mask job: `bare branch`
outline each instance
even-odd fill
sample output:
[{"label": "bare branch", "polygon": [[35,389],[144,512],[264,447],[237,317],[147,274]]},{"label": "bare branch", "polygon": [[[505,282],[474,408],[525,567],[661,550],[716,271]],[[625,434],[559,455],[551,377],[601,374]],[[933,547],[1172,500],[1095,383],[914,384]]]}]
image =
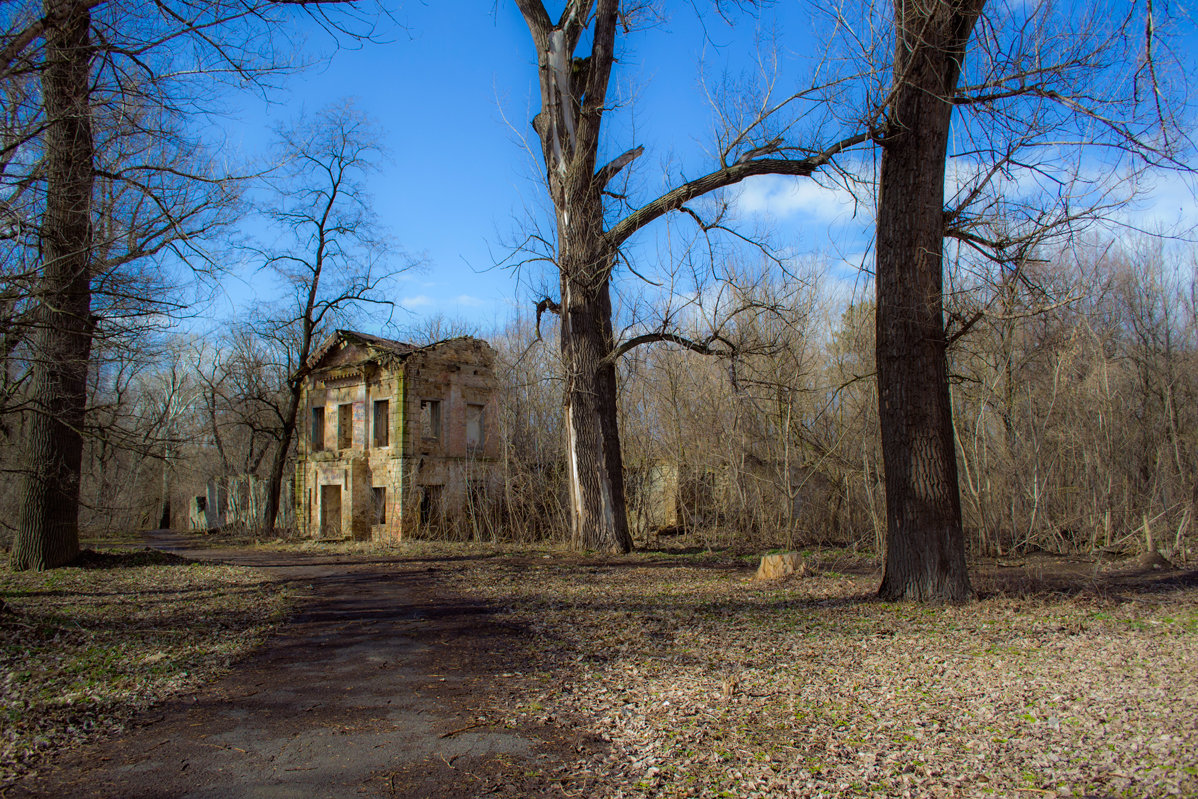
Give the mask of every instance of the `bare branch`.
[{"label": "bare branch", "polygon": [[842,152],[872,139],[872,132],[863,132],[843,139],[823,150],[803,159],[758,159],[725,167],[684,184],[646,204],[613,226],[606,237],[609,248],[618,248],[634,233],[668,212],[679,210],[687,203],[696,198],[737,183],[749,177],[767,175],[809,176]]}]

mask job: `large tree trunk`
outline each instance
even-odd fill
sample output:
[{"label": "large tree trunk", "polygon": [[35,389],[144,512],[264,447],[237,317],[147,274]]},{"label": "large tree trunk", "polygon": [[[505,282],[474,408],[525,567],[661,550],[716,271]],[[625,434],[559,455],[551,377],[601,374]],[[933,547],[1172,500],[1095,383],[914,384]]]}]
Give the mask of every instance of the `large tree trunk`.
[{"label": "large tree trunk", "polygon": [[983,4],[982,0],[895,0],[896,34],[895,86],[881,163],[877,227],[876,290],[876,346],[879,411],[886,488],[887,522],[885,568],[879,594],[886,599],[963,600],[971,595],[966,563],[946,355],[946,340],[942,307],[943,187],[952,102],[969,36]]},{"label": "large tree trunk", "polygon": [[633,547],[627,524],[618,423],[615,368],[609,356],[613,349],[609,287],[605,279],[598,288],[579,285],[563,269],[561,316],[561,346],[566,377],[564,396],[573,545],[576,549],[625,554]]},{"label": "large tree trunk", "polygon": [[11,557],[13,569],[46,569],[70,562],[78,553],[78,518],[87,373],[94,327],[90,306],[91,213],[94,147],[89,104],[90,58],[90,16],[86,4],[72,0],[46,0],[44,12],[50,23],[46,31],[45,58],[42,87],[47,128],[45,138],[46,203],[41,234],[43,261],[34,331],[30,391],[31,409],[26,416],[20,462],[24,471],[16,534]]},{"label": "large tree trunk", "polygon": [[[619,554],[632,549],[626,515],[617,412],[617,394],[609,280],[616,249],[607,239],[604,223],[603,190],[606,179],[596,175],[596,161],[606,90],[614,55],[614,46],[619,0],[600,0],[592,10],[592,2],[572,0],[555,27],[540,0],[515,0],[529,26],[538,54],[542,107],[532,123],[541,141],[549,193],[555,207],[557,227],[557,265],[560,275],[561,348],[565,373],[564,404],[573,547]],[[590,57],[573,57],[588,18],[594,22]]]}]

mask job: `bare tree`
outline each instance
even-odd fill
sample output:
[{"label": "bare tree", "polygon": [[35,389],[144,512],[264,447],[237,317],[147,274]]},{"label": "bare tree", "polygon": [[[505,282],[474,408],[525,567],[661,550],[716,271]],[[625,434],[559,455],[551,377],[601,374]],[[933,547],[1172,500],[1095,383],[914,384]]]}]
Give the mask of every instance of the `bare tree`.
[{"label": "bare tree", "polygon": [[888,531],[885,572],[880,593],[889,598],[964,600],[969,594],[948,381],[942,303],[943,199],[946,153],[955,93],[970,36],[984,0],[934,0],[926,2],[895,2],[895,84],[882,152],[877,221],[876,290],[877,360],[880,420],[886,481]]},{"label": "bare tree", "polygon": [[[686,204],[755,175],[776,174],[808,177],[847,150],[870,140],[867,132],[854,132],[821,145],[796,146],[777,133],[767,119],[790,104],[785,100],[764,109],[721,137],[718,161],[709,173],[686,181],[633,209],[612,182],[645,151],[637,145],[604,164],[599,163],[604,117],[615,102],[609,90],[622,30],[629,31],[647,11],[647,4],[606,0],[568,0],[555,22],[540,0],[515,0],[530,30],[537,57],[541,108],[532,123],[540,141],[548,192],[554,208],[556,231],[550,257],[559,275],[559,298],[542,300],[538,312],[549,310],[560,316],[560,343],[566,380],[563,393],[573,541],[575,548],[616,553],[628,551],[632,545],[627,526],[617,407],[617,358],[632,347],[661,340],[705,350],[706,346],[669,331],[654,331],[620,344],[613,333],[611,283],[625,243],[636,233],[671,212],[690,212]],[[612,221],[611,212],[623,202],[628,213]],[[577,50],[585,44],[590,51],[580,57]]]},{"label": "bare tree", "polygon": [[217,340],[214,346],[197,348],[195,355],[205,429],[216,455],[216,472],[223,476],[257,474],[278,441],[282,414],[286,406],[286,386],[288,374],[273,348],[249,327],[239,327]]},{"label": "bare tree", "polygon": [[46,117],[45,157],[46,195],[41,231],[43,265],[38,287],[44,298],[35,311],[32,336],[36,357],[28,390],[34,409],[26,421],[22,462],[26,468],[16,536],[11,556],[14,569],[47,568],[71,561],[78,552],[77,520],[83,443],[82,434],[86,396],[86,378],[95,321],[91,313],[92,200],[94,144],[90,101],[91,13],[88,4],[71,0],[49,0],[45,6],[46,25],[42,87]]},{"label": "bare tree", "polygon": [[274,188],[276,199],[267,215],[285,234],[276,250],[266,254],[265,266],[283,280],[290,294],[287,304],[256,324],[258,334],[271,340],[287,362],[287,397],[279,415],[279,437],[270,468],[264,529],[273,530],[278,508],[283,476],[290,454],[308,361],[319,338],[336,322],[366,303],[390,305],[380,288],[381,283],[414,264],[405,258],[396,265],[393,248],[382,237],[363,182],[379,156],[376,134],[366,117],[347,103],[324,110],[306,123],[281,131],[284,166]]},{"label": "bare tree", "polygon": [[[1183,168],[1178,154],[1185,138],[1177,135],[1167,93],[1158,82],[1154,12],[1151,3],[1088,8],[1082,14],[1071,6],[1043,3],[1028,8],[998,7],[983,17],[984,0],[895,0],[893,7],[893,75],[886,106],[878,200],[876,274],[876,314],[879,409],[887,495],[886,561],[880,595],[889,599],[962,600],[971,594],[966,564],[946,349],[987,313],[985,309],[946,324],[944,310],[944,243],[947,236],[1004,271],[1017,270],[1051,233],[1070,234],[1112,208],[1115,189],[1133,185],[1147,167]],[[944,192],[952,131],[962,143],[957,153],[970,174],[946,210]],[[1091,179],[1082,157],[1103,149],[1114,154]],[[1021,198],[1011,174],[1029,179],[1031,198]],[[967,70],[966,55],[977,32],[975,69]],[[1147,31],[1142,49],[1132,34]]]},{"label": "bare tree", "polygon": [[[251,81],[286,65],[273,46],[281,16],[306,6],[304,2],[283,4],[243,0],[112,3],[101,0],[46,0],[40,9],[12,4],[5,10],[6,29],[0,36],[0,76],[7,96],[22,98],[26,125],[5,130],[5,166],[24,166],[28,172],[19,180],[8,173],[11,196],[27,192],[35,197],[29,217],[37,219],[37,235],[25,237],[41,258],[31,270],[26,357],[30,365],[26,393],[25,433],[19,461],[26,470],[12,561],[15,568],[47,568],[67,562],[77,553],[79,488],[87,370],[99,320],[92,302],[96,279],[115,261],[96,238],[114,230],[129,232],[124,219],[108,230],[98,217],[97,184],[101,179],[141,197],[133,203],[156,243],[145,250],[133,234],[127,255],[132,261],[154,256],[167,242],[187,241],[194,208],[186,203],[190,191],[176,188],[212,185],[213,175],[175,159],[150,163],[133,155],[116,169],[99,156],[120,149],[105,134],[126,132],[121,125],[130,124],[139,138],[160,141],[178,135],[179,127],[157,123],[201,110],[197,100],[222,76]],[[40,103],[24,90],[32,78],[41,81]],[[96,123],[120,122],[120,126],[97,130]]]}]

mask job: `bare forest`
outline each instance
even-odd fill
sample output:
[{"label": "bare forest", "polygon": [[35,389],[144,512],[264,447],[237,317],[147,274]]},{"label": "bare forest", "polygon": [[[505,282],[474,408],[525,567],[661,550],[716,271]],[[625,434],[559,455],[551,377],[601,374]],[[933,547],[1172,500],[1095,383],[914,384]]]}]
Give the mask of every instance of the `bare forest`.
[{"label": "bare forest", "polygon": [[[1186,231],[1139,232],[1117,199],[1160,172],[1186,170],[1185,95],[1168,90],[1167,18],[1150,6],[1094,28],[1049,4],[1022,19],[1011,9],[967,6],[812,16],[858,34],[828,49],[827,70],[790,95],[772,85],[709,85],[716,122],[711,172],[697,179],[665,174],[665,193],[640,198],[628,176],[645,154],[639,143],[604,164],[597,160],[604,120],[627,101],[610,76],[620,43],[659,19],[650,5],[569,2],[555,21],[540,2],[517,2],[538,56],[542,109],[531,122],[530,154],[544,162],[553,220],[543,219],[504,262],[526,277],[537,258],[553,267],[519,314],[495,329],[468,321],[398,324],[393,278],[418,262],[395,253],[365,188],[384,135],[348,102],[278,132],[273,168],[228,170],[198,143],[187,122],[208,113],[220,82],[235,74],[268,95],[273,78],[298,68],[283,56],[287,39],[256,40],[260,13],[303,13],[343,43],[371,46],[370,16],[251,4],[115,7],[64,1],[62,12],[7,11],[4,62],[3,406],[3,538],[17,562],[42,567],[70,560],[81,532],[189,526],[188,507],[209,480],[254,475],[269,486],[258,534],[293,535],[287,496],[301,415],[299,386],[316,343],[338,326],[371,330],[418,343],[470,332],[497,348],[495,418],[501,476],[444,535],[456,540],[565,542],[578,549],[620,552],[681,537],[700,546],[761,550],[829,543],[875,554],[958,550],[979,558],[1027,550],[1128,553],[1146,548],[1185,562],[1193,545],[1198,451],[1198,259]],[[783,257],[766,234],[747,235],[727,213],[737,183],[766,173],[819,182],[876,208],[878,273],[865,263],[853,277],[832,256]],[[219,257],[242,215],[265,202],[278,236],[271,245],[239,243],[238,254],[285,291],[214,334],[196,330],[192,300],[220,285]],[[900,158],[921,158],[936,169],[950,196],[929,198],[936,217],[923,244],[893,233],[917,228],[913,205],[888,206]],[[922,584],[920,555],[887,591],[919,598],[962,597],[968,583]],[[936,452],[938,510],[904,504],[926,462],[918,452]],[[656,266],[627,240],[656,222],[674,238]],[[904,132],[930,123],[946,138],[925,154],[905,153]],[[918,80],[938,81],[939,107],[902,106]],[[207,67],[199,73],[176,71],[180,42]],[[882,55],[923,24],[908,57]],[[1136,85],[1097,90],[1130,69]],[[20,542],[62,540],[37,554]],[[908,255],[941,250],[932,265]],[[940,543],[922,535],[942,524]]]},{"label": "bare forest", "polygon": [[[1130,554],[1152,547],[1182,563],[1193,558],[1196,460],[1198,456],[1198,273],[1192,253],[1146,240],[1139,249],[1100,239],[1049,254],[1010,285],[966,286],[949,296],[950,312],[961,318],[983,304],[999,308],[952,342],[949,364],[964,523],[971,557],[990,557],[1025,551]],[[798,275],[754,279],[739,288],[753,299],[754,310],[725,333],[768,343],[754,352],[720,359],[683,348],[647,348],[620,363],[620,420],[624,441],[630,524],[638,548],[677,544],[759,551],[831,544],[879,554],[883,550],[885,509],[873,348],[873,304],[821,279],[821,264],[808,263]],[[83,476],[81,525],[92,534],[157,526],[166,508],[174,525],[185,529],[187,502],[209,478],[251,474],[267,479],[288,405],[286,352],[246,329],[217,342],[167,338],[154,347],[106,351],[93,373]],[[561,397],[562,368],[555,345],[527,317],[497,331],[475,331],[499,350],[497,424],[502,442],[502,481],[477,514],[445,534],[453,540],[529,542],[566,540],[569,534]],[[6,502],[17,501],[10,481]],[[21,434],[14,420],[7,435]]]},{"label": "bare forest", "polygon": [[14,0],[0,4],[0,729],[0,795],[20,796],[736,797],[1198,796],[1198,284],[1193,9],[1176,0],[866,0],[828,4],[738,0],[499,0],[488,4],[320,0]]}]

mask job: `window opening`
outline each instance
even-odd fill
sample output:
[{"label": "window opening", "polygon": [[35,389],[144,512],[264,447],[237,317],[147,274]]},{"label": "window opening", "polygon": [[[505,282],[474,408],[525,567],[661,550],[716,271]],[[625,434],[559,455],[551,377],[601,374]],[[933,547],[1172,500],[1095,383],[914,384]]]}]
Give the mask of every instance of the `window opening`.
[{"label": "window opening", "polygon": [[372,487],[373,511],[373,515],[374,523],[379,525],[386,524],[386,500],[387,490],[385,486],[383,487]]},{"label": "window opening", "polygon": [[425,439],[439,439],[441,435],[441,402],[437,400],[422,400],[420,405],[422,434]]},{"label": "window opening", "polygon": [[473,450],[482,448],[484,441],[484,406],[477,404],[468,404],[466,408],[466,440],[467,448]]},{"label": "window opening", "polygon": [[428,527],[434,525],[439,519],[441,508],[441,486],[428,485],[423,487],[419,507],[419,519],[421,527]]},{"label": "window opening", "polygon": [[311,434],[311,446],[313,451],[320,451],[324,449],[325,445],[325,409],[323,405],[312,407]]},{"label": "window opening", "polygon": [[389,446],[389,400],[379,400],[374,402],[373,425],[373,443],[375,447],[385,447]]},{"label": "window opening", "polygon": [[352,404],[343,404],[338,407],[338,448],[343,449],[347,449],[353,447],[353,411]]}]

